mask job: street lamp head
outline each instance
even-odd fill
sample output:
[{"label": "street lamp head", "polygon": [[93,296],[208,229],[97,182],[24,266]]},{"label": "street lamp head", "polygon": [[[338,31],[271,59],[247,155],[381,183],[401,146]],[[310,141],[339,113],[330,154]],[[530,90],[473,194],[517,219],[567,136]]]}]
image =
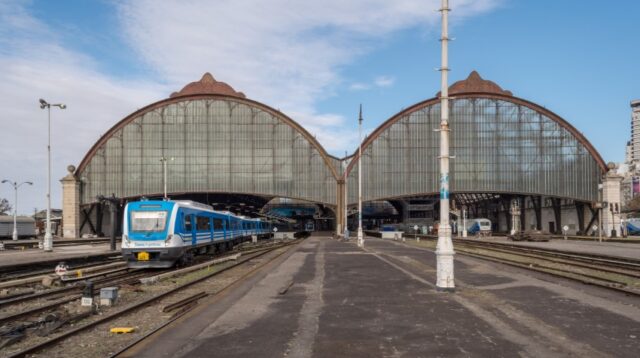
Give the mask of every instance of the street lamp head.
[{"label": "street lamp head", "polygon": [[49,104],[43,99],[39,99],[40,107],[42,109],[43,109],[49,106]]},{"label": "street lamp head", "polygon": [[4,181],[3,179],[1,183],[8,183],[6,182],[10,183],[10,181],[5,179]]},{"label": "street lamp head", "polygon": [[33,182],[27,181],[28,182],[24,182],[29,185],[33,185]]},{"label": "street lamp head", "polygon": [[65,109],[68,107],[64,104],[58,104],[54,105],[57,106],[61,109]]}]

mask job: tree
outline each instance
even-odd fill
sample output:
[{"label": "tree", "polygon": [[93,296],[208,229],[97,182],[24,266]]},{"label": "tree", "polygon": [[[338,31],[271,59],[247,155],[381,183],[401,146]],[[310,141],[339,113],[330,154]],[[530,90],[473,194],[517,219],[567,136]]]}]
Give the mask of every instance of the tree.
[{"label": "tree", "polygon": [[626,204],[627,205],[623,208],[623,212],[627,212],[629,217],[635,217],[639,216],[637,215],[640,211],[640,196],[636,196]]},{"label": "tree", "polygon": [[7,215],[11,212],[12,208],[7,199],[2,198],[1,200],[0,198],[0,215]]}]

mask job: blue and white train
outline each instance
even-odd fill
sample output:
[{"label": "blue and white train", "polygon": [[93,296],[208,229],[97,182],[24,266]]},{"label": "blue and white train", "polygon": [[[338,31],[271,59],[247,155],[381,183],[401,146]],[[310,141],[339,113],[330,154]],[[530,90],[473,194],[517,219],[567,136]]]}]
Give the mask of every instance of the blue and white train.
[{"label": "blue and white train", "polygon": [[492,232],[491,221],[485,218],[480,218],[476,219],[468,219],[466,222],[467,231],[469,235],[486,236],[491,236]]},{"label": "blue and white train", "polygon": [[144,268],[162,268],[171,267],[178,262],[187,263],[197,254],[230,248],[235,244],[251,238],[253,236],[271,236],[271,223],[235,215],[229,212],[214,211],[211,206],[191,201],[150,201],[142,201],[130,202],[125,206],[123,225],[122,254],[129,267]]},{"label": "blue and white train", "polygon": [[633,236],[640,235],[640,218],[629,218],[631,219],[627,219],[626,226],[627,234],[631,236]]}]

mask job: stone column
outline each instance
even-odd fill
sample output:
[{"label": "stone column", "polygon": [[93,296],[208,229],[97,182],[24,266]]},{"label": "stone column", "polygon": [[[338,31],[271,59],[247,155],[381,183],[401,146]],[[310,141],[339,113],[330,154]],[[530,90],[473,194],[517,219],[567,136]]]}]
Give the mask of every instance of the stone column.
[{"label": "stone column", "polygon": [[612,162],[608,164],[609,170],[605,175],[603,179],[603,202],[608,203],[602,208],[603,234],[608,237],[611,237],[614,229],[616,236],[620,236],[620,228],[621,188],[621,183],[624,177],[616,173],[615,166]]},{"label": "stone column", "polygon": [[63,220],[63,238],[79,238],[80,204],[80,184],[74,173],[76,169],[73,165],[67,167],[69,174],[60,180],[62,184],[63,193],[62,198]]}]

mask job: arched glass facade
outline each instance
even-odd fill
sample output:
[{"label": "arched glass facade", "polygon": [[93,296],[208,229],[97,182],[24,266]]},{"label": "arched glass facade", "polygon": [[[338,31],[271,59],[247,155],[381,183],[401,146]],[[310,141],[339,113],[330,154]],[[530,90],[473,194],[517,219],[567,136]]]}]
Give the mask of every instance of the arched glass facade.
[{"label": "arched glass facade", "polygon": [[[572,127],[551,113],[528,102],[514,97],[478,94],[457,96],[451,101],[450,122],[451,154],[456,156],[451,162],[450,184],[452,193],[511,193],[541,195],[575,199],[581,201],[595,201],[597,197],[597,183],[602,174],[603,166],[589,149],[590,145],[580,136],[576,136]],[[383,124],[363,145],[363,200],[375,200],[406,196],[436,194],[439,189],[439,133],[433,130],[439,128],[440,118],[440,105],[438,99],[431,99],[402,113]],[[357,203],[357,156],[348,177],[348,203]]]},{"label": "arched glass facade", "polygon": [[115,195],[119,197],[132,197],[161,195],[163,191],[163,166],[160,158],[167,157],[167,188],[169,193],[207,192],[238,193],[295,198],[329,204],[336,203],[336,172],[337,160],[328,156],[309,134],[279,112],[253,101],[227,96],[210,95],[206,96],[190,96],[162,101],[125,119],[113,128],[96,145],[78,168],[76,176],[81,182],[81,204],[94,203],[97,195]]}]

